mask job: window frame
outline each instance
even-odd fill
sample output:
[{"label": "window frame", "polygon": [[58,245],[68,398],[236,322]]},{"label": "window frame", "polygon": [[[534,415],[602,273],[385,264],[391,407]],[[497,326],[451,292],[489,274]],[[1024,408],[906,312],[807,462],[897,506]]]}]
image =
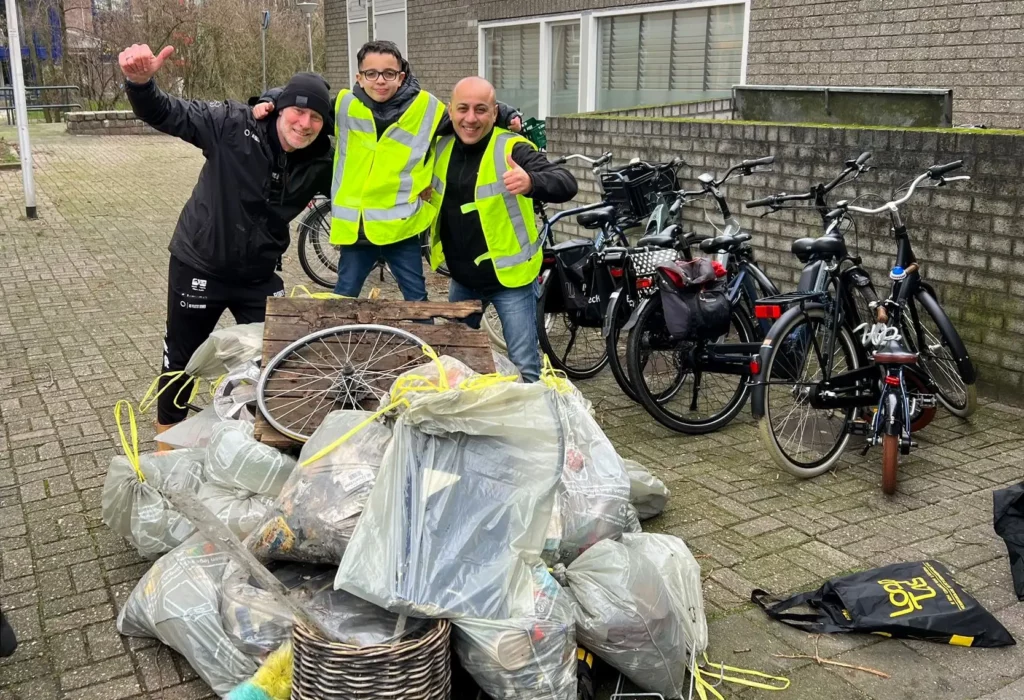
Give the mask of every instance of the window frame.
[{"label": "window frame", "polygon": [[407,61],[410,57],[408,35],[408,0],[402,0],[402,8],[381,12],[377,12],[378,2],[373,2],[373,35],[374,39],[379,38],[377,32],[377,19],[382,16],[395,15],[402,12],[404,23],[405,46],[399,46],[400,50]]},{"label": "window frame", "polygon": [[553,25],[580,22],[579,94],[578,107],[580,112],[591,112],[596,110],[598,87],[597,80],[598,56],[600,33],[599,22],[602,18],[659,12],[733,5],[743,5],[744,18],[739,85],[745,85],[748,58],[751,0],[678,0],[670,2],[611,8],[582,12],[481,22],[478,25],[478,74],[484,77],[486,73],[485,46],[485,32],[489,29],[507,26],[539,24],[540,37],[538,115],[530,115],[542,120],[549,116],[551,92],[551,29]]},{"label": "window frame", "polygon": [[[365,0],[363,1],[365,17],[360,20],[352,21],[352,14],[349,4],[352,0],[345,0],[346,6],[346,34],[348,53],[348,62],[350,75],[347,77],[346,81],[354,79],[358,72],[358,65],[357,54],[359,49],[372,35],[373,28],[371,23],[373,19],[365,5]],[[366,27],[366,38],[357,45],[353,42],[352,31],[352,24],[365,23]]]}]

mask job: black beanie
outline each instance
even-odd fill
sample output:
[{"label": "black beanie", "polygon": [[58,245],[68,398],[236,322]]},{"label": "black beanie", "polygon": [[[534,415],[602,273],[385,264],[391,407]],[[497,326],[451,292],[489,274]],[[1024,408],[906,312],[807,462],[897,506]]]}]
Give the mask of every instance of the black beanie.
[{"label": "black beanie", "polygon": [[294,75],[285,86],[277,100],[275,106],[278,111],[291,106],[311,109],[320,114],[325,123],[333,124],[333,113],[329,91],[329,85],[322,76],[314,73],[302,72]]}]

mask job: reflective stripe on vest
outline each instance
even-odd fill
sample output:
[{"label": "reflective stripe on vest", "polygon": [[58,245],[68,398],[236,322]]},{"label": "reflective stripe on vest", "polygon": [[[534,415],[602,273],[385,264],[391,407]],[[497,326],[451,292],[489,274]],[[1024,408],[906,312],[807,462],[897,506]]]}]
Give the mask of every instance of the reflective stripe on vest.
[{"label": "reflective stripe on vest", "polygon": [[520,248],[519,252],[513,255],[493,258],[493,263],[496,268],[508,268],[529,261],[541,248],[540,239],[531,242],[530,235],[522,215],[516,195],[509,192],[505,186],[502,177],[507,170],[505,147],[508,141],[517,137],[512,133],[504,132],[496,135],[494,139],[493,152],[495,171],[498,181],[494,183],[478,187],[476,193],[476,200],[499,196],[503,197],[505,210],[508,214]]},{"label": "reflective stripe on vest", "polygon": [[346,92],[341,99],[336,115],[338,128],[337,154],[331,189],[332,215],[335,219],[358,224],[361,215],[364,222],[383,222],[400,221],[415,216],[425,204],[418,196],[414,196],[414,170],[424,159],[431,146],[435,124],[435,118],[442,106],[434,96],[426,93],[427,104],[415,134],[396,123],[388,128],[378,140],[378,144],[387,139],[403,145],[411,149],[409,159],[397,174],[398,188],[392,205],[384,207],[355,207],[337,203],[347,161],[349,146],[349,132],[376,134],[376,127],[372,118],[351,115],[352,103],[359,98],[352,92]]}]

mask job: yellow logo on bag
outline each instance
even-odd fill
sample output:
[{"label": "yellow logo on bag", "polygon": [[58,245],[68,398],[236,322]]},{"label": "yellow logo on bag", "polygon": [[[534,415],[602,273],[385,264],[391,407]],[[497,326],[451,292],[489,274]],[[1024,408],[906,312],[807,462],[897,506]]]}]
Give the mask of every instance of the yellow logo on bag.
[{"label": "yellow logo on bag", "polygon": [[889,595],[889,601],[897,610],[890,614],[891,618],[922,610],[920,601],[936,597],[936,592],[922,576],[906,581],[887,579],[877,581]]}]

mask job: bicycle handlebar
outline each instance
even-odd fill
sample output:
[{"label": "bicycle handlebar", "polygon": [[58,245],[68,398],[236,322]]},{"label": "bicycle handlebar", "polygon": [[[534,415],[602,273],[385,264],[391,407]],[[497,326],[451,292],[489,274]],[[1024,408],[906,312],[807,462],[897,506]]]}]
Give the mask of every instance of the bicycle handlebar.
[{"label": "bicycle handlebar", "polygon": [[872,156],[872,152],[864,152],[855,160],[846,160],[844,170],[832,181],[826,184],[817,186],[807,193],[790,195],[784,193],[770,196],[757,200],[751,200],[744,204],[744,208],[772,207],[777,208],[780,203],[792,201],[807,201],[814,200],[819,194],[823,195],[829,193],[845,180],[853,171],[861,172],[865,169],[864,165]]},{"label": "bicycle handlebar", "polygon": [[963,164],[962,160],[944,165],[934,166],[916,178],[902,198],[886,203],[879,207],[871,209],[854,206],[846,202],[838,202],[838,208],[828,213],[828,218],[840,218],[845,212],[850,211],[865,214],[877,214],[894,210],[911,199],[919,184],[926,179],[937,180],[941,183],[962,180],[969,180],[970,176],[958,176],[945,179],[944,174],[960,168]]},{"label": "bicycle handlebar", "polygon": [[963,160],[959,160],[944,165],[934,166],[928,169],[928,174],[932,179],[940,178],[947,173],[958,169],[963,166]]},{"label": "bicycle handlebar", "polygon": [[582,154],[571,154],[561,157],[554,161],[555,164],[564,164],[571,160],[576,159],[585,161],[593,167],[597,168],[609,162],[613,156],[612,152],[607,152],[595,159]]}]

